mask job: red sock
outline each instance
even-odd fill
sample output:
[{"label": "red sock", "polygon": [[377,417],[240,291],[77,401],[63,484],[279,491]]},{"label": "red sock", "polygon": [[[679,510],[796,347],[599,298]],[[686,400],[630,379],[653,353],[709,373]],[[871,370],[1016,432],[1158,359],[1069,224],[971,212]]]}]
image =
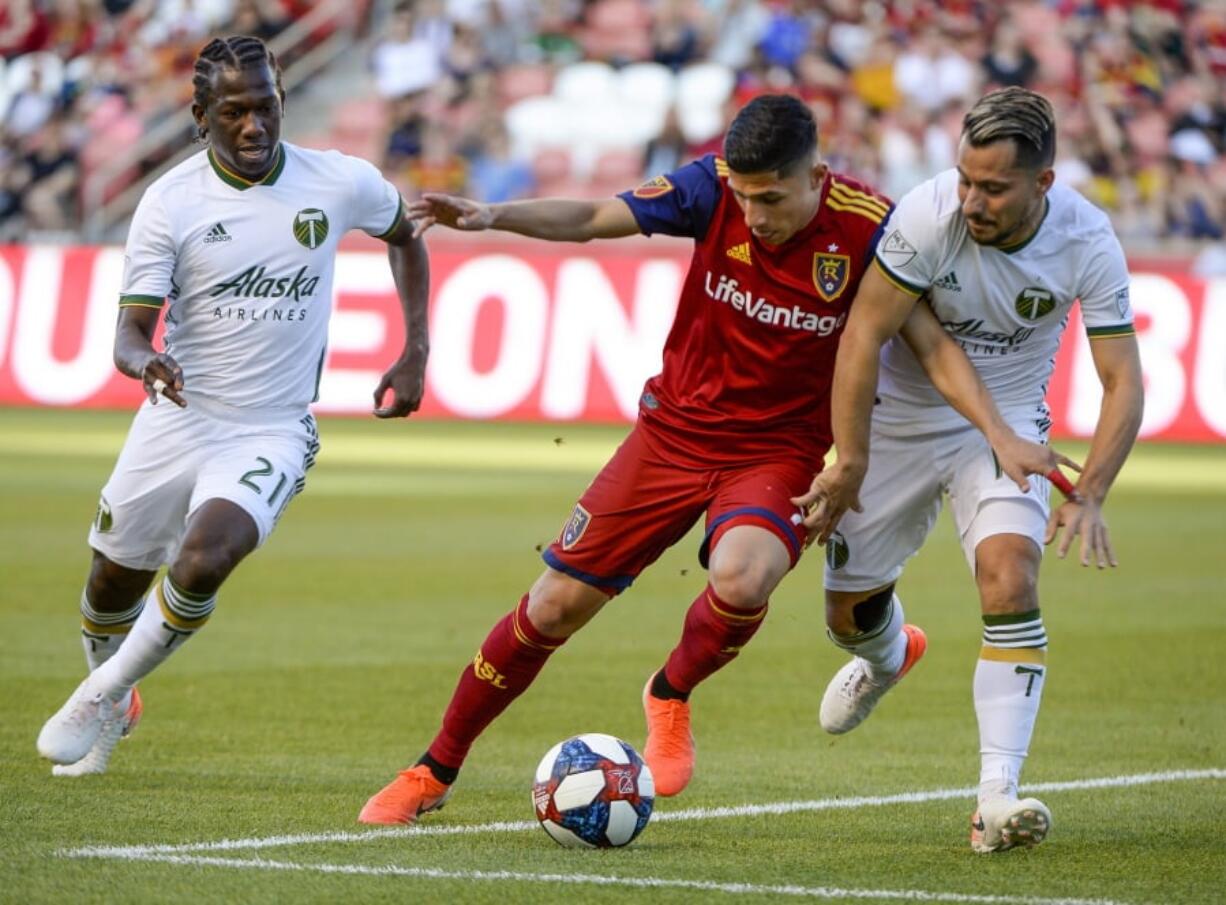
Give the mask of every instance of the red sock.
[{"label": "red sock", "polygon": [[442,726],[428,750],[429,755],[442,765],[457,769],[461,766],[472,744],[488,725],[512,703],[534,680],[548,658],[567,639],[554,639],[543,635],[532,626],[526,615],[528,596],[524,595],[517,607],[498,622],[484,641],[471,666],[464,670],[444,716]]},{"label": "red sock", "polygon": [[724,603],[709,585],[688,609],[680,642],[669,656],[664,668],[666,681],[677,691],[687,693],[702,681],[736,657],[740,650],[755,634],[766,615],[767,604],[752,610],[735,609]]}]

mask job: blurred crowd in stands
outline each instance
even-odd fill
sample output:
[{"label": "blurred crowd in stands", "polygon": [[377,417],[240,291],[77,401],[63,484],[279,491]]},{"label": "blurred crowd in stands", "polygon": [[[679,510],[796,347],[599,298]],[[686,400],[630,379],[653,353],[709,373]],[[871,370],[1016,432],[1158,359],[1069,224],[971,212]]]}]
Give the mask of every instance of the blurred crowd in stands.
[{"label": "blurred crowd in stands", "polygon": [[[810,103],[820,124],[822,152],[832,167],[867,181],[894,197],[953,163],[961,117],[972,100],[996,85],[1022,85],[1045,93],[1056,105],[1059,127],[1057,174],[1111,213],[1121,238],[1135,247],[1173,238],[1221,241],[1226,230],[1226,0],[1126,2],[1111,0],[1024,0],[1008,3],[944,0],[418,0],[393,4],[371,39],[369,65],[373,94],[338,106],[331,131],[319,140],[375,158],[408,195],[429,190],[460,192],[491,201],[545,194],[607,195],[719,147],[723,126],[739,106],[761,92],[793,91]],[[196,51],[212,33],[246,32],[271,37],[311,3],[277,0],[5,0],[0,17],[0,229],[71,229],[78,212],[80,168],[131,139],[153,120],[190,102],[190,66]]]}]

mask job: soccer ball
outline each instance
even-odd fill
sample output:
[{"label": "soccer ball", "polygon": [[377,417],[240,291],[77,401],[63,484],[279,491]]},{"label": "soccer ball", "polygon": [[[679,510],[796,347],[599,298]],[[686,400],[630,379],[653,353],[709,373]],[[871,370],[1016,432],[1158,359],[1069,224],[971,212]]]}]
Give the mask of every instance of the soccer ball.
[{"label": "soccer ball", "polygon": [[609,848],[627,845],[644,829],[651,815],[655,796],[654,783],[650,770],[635,750],[627,743],[607,734],[589,733],[570,738],[552,747],[537,766],[532,794],[536,816],[544,830],[561,846]]}]

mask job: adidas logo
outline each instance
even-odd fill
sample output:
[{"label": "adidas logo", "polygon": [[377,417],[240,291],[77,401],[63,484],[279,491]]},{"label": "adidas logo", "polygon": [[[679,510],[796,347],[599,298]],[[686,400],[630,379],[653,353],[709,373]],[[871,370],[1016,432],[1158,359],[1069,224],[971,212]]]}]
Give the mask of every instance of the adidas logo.
[{"label": "adidas logo", "polygon": [[232,236],[228,233],[222,223],[218,222],[209,229],[204,239],[204,244],[210,244],[220,242],[228,242],[232,240]]},{"label": "adidas logo", "polygon": [[954,292],[961,292],[961,287],[956,276],[956,272],[952,270],[948,273],[934,282],[934,287]]},{"label": "adidas logo", "polygon": [[752,264],[750,245],[748,241],[729,247],[726,252],[727,256],[746,264]]}]

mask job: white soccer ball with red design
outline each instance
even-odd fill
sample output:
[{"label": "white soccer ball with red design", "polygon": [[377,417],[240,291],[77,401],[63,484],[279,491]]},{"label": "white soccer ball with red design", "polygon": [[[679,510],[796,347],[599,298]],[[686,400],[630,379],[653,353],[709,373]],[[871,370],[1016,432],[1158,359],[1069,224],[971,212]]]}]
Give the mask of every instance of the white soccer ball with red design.
[{"label": "white soccer ball with red design", "polygon": [[636,751],[627,743],[607,734],[589,733],[560,742],[548,751],[537,768],[532,794],[535,813],[545,831],[558,843],[567,847],[617,847],[626,845],[639,835],[650,819],[655,797],[654,783],[650,770]]}]

